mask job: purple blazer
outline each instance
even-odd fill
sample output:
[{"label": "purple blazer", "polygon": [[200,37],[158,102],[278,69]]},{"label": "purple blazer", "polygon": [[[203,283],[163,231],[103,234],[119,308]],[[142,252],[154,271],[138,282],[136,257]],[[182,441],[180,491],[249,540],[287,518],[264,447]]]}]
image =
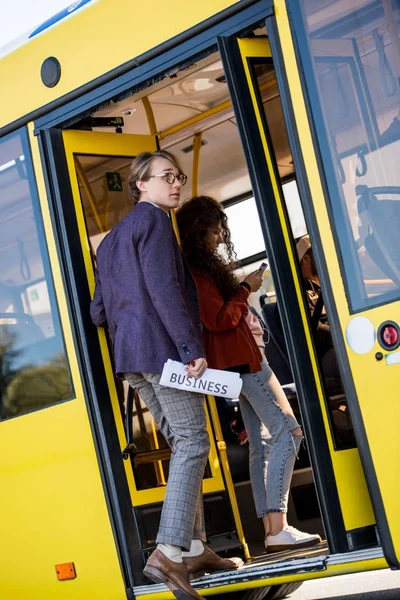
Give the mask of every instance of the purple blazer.
[{"label": "purple blazer", "polygon": [[92,321],[97,327],[109,327],[112,341],[116,373],[120,375],[125,372],[140,373],[161,373],[164,363],[169,359],[177,360],[186,364],[197,358],[204,357],[196,287],[188,269],[185,265],[168,215],[156,206],[146,202],[140,202],[104,239],[98,247],[95,295],[90,308]]}]

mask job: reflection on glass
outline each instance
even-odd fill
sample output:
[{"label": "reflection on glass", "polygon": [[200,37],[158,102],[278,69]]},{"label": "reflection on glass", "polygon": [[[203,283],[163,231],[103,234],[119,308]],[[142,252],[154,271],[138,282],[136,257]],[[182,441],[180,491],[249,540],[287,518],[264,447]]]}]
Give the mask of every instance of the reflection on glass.
[{"label": "reflection on glass", "polygon": [[40,212],[34,184],[34,177],[28,153],[26,134],[22,132],[5,137],[0,144],[0,418],[4,419],[23,414],[68,399],[73,395],[55,298]]},{"label": "reflection on glass", "polygon": [[[320,284],[311,247],[308,241],[308,250],[299,256],[303,285],[310,316],[310,331],[312,335],[324,386],[334,439],[338,449],[344,449],[355,445],[354,432],[333,345],[329,324],[323,303]],[[307,233],[305,221],[297,186],[291,152],[280,98],[272,62],[268,60],[254,60],[252,64],[254,79],[258,88],[260,105],[262,105],[266,129],[270,139],[278,173],[280,177],[282,193],[286,206],[293,236],[296,241]],[[279,381],[284,385],[293,381],[278,305],[275,301],[263,306],[263,315],[270,333],[270,338],[266,346],[266,355]],[[297,398],[292,398],[291,403],[294,411],[298,413]]]},{"label": "reflection on glass", "polygon": [[312,0],[301,0],[301,5],[312,63],[316,93],[311,95],[315,110],[321,112],[317,120],[316,132],[320,138],[323,162],[328,174],[329,195],[342,255],[348,291],[352,310],[358,310],[399,297],[400,287],[400,245],[398,241],[400,226],[400,171],[398,167],[398,158],[400,151],[400,39],[400,5],[389,0],[366,1],[336,0],[325,3]]},{"label": "reflection on glass", "polygon": [[297,239],[307,234],[307,229],[302,208],[298,190],[297,183],[295,179],[283,184],[282,187],[284,198],[288,213],[289,221],[291,226],[293,238]]}]

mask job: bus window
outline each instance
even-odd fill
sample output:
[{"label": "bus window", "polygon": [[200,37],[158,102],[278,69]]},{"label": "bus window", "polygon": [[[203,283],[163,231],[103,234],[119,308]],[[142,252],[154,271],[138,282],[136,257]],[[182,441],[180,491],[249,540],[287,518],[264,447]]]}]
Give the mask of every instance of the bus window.
[{"label": "bus window", "polygon": [[303,0],[299,3],[304,23],[306,41],[311,58],[307,84],[314,88],[310,94],[311,103],[318,104],[316,130],[321,149],[321,159],[326,169],[332,213],[340,248],[348,297],[351,311],[359,311],[400,297],[400,253],[398,239],[400,220],[400,175],[396,160],[400,150],[400,90],[399,85],[400,65],[399,18],[400,12],[398,3],[382,0],[372,3],[367,0],[356,2],[346,1],[316,2],[312,0]]},{"label": "bus window", "polygon": [[[310,328],[323,381],[334,439],[337,449],[343,449],[355,446],[354,432],[341,378],[325,309],[318,276],[314,261],[312,272],[305,272],[302,259],[300,266],[306,301],[311,317]],[[266,124],[266,129],[269,133],[282,186],[282,195],[285,201],[293,237],[297,241],[307,232],[296,183],[293,162],[273,66],[270,60],[253,61],[252,67],[262,103]],[[289,361],[285,370],[281,358],[283,354],[288,357],[278,307],[271,303],[262,310],[273,333],[273,340],[279,347],[280,352],[274,354],[280,358],[280,363],[274,369],[278,372],[283,372],[285,376],[284,384],[290,372]],[[321,313],[320,318],[312,319],[315,310]],[[309,248],[308,255],[312,254],[312,248]]]},{"label": "bus window", "polygon": [[228,224],[230,229],[232,242],[234,245],[238,260],[242,262],[260,253],[265,253],[265,246],[255,200],[252,196],[242,201],[223,205],[228,218]]},{"label": "bus window", "polygon": [[282,183],[282,189],[284,197],[292,232],[293,237],[297,239],[307,234],[307,229],[299,195],[297,183],[295,179],[290,179],[287,181]]},{"label": "bus window", "polygon": [[0,204],[2,216],[0,224],[0,418],[4,419],[36,410],[70,398],[73,394],[61,330],[38,200],[34,184],[34,178],[25,130],[5,137],[0,144]]},{"label": "bus window", "polygon": [[[75,155],[75,164],[77,171],[80,188],[80,193],[85,213],[86,224],[89,236],[97,247],[105,233],[109,231],[121,220],[126,216],[131,209],[131,203],[127,189],[127,183],[132,157],[93,156],[83,155]],[[98,233],[102,235],[96,240]]]}]

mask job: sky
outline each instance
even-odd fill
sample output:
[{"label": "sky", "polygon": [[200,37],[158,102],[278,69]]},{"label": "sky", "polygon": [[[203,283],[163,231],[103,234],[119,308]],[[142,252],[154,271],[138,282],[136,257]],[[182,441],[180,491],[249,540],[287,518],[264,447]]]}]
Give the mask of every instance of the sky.
[{"label": "sky", "polygon": [[0,48],[14,39],[43,22],[56,13],[72,4],[73,0],[0,0]]}]

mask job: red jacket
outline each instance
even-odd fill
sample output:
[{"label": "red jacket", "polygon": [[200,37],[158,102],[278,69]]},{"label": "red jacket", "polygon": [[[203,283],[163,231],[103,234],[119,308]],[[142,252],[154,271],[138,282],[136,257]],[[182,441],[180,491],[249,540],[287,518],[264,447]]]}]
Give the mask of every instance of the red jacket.
[{"label": "red jacket", "polygon": [[243,285],[228,301],[224,301],[218,289],[211,278],[205,273],[194,269],[192,273],[199,296],[200,319],[203,325],[203,339],[209,368],[223,369],[243,365],[249,365],[250,372],[256,372],[260,370],[262,357],[260,351],[246,322],[244,315],[248,309],[248,298],[250,293]]}]

